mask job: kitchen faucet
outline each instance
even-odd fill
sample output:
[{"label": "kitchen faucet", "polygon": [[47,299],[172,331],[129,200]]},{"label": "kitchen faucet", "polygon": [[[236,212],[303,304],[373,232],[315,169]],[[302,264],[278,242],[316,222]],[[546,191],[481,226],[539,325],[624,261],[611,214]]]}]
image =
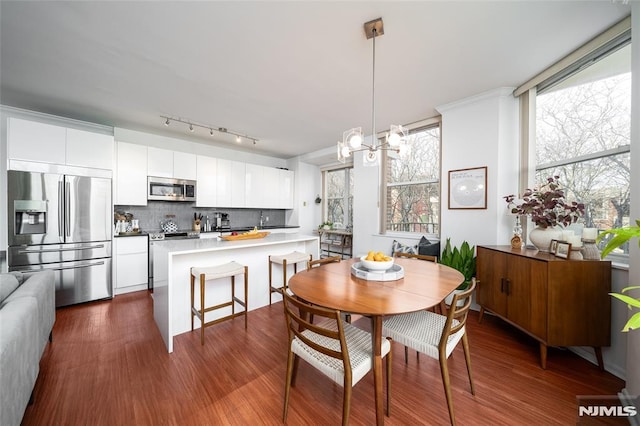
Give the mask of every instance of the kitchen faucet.
[{"label": "kitchen faucet", "polygon": [[260,213],[259,226],[261,229],[263,226],[264,219],[263,215],[263,211],[261,209]]}]

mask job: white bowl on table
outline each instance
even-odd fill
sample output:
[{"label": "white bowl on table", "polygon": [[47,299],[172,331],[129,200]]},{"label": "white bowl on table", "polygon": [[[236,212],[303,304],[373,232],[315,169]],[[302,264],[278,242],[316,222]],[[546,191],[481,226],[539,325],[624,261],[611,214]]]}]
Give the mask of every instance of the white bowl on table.
[{"label": "white bowl on table", "polygon": [[363,267],[371,271],[385,271],[389,269],[393,266],[394,262],[393,258],[387,261],[374,261],[366,260],[366,256],[362,256],[360,259]]}]

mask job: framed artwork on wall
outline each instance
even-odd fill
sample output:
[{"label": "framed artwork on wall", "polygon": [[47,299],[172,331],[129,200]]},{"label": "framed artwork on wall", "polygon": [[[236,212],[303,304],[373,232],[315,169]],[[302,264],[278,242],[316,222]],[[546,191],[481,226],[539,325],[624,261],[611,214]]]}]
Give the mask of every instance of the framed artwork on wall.
[{"label": "framed artwork on wall", "polygon": [[448,206],[449,209],[487,209],[487,166],[482,167],[454,170],[448,172],[449,183]]}]

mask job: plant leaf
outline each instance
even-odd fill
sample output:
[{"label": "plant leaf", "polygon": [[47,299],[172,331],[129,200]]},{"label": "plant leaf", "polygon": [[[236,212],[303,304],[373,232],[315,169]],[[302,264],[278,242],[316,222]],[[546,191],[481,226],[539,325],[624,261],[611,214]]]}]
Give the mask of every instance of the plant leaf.
[{"label": "plant leaf", "polygon": [[616,298],[626,303],[630,306],[637,307],[635,308],[640,308],[640,299],[635,299],[629,296],[623,295],[624,294],[613,293],[609,293],[611,296]]},{"label": "plant leaf", "polygon": [[627,332],[630,330],[634,330],[640,328],[640,312],[638,312],[632,316],[625,325],[622,330],[622,332]]}]

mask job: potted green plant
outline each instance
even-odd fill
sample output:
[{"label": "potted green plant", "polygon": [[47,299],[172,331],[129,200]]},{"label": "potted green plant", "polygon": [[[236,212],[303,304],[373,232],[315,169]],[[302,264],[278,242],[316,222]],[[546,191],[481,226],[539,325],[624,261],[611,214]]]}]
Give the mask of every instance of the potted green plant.
[{"label": "potted green plant", "polygon": [[439,263],[452,267],[462,273],[464,277],[464,282],[457,287],[456,290],[464,290],[468,288],[476,272],[476,261],[475,246],[470,246],[468,242],[464,241],[461,245],[460,248],[451,246],[450,239],[448,237],[440,258]]},{"label": "potted green plant", "polygon": [[330,221],[326,221],[322,223],[318,226],[319,231],[320,230],[328,230],[332,229],[333,225],[334,224]]},{"label": "potted green plant", "polygon": [[[606,235],[615,235],[607,243],[602,252],[601,257],[605,258],[611,251],[625,243],[634,237],[638,239],[638,244],[640,248],[640,220],[636,220],[636,226],[630,226],[612,229],[603,231],[598,237],[598,243]],[[640,289],[640,286],[630,286],[622,289],[622,293],[608,293],[612,296],[626,303],[631,310],[634,307],[640,309],[640,298],[635,298],[622,294],[631,290]],[[640,311],[632,315],[621,331],[626,332],[640,328]]]},{"label": "potted green plant", "polygon": [[547,182],[538,188],[526,189],[522,196],[521,200],[516,201],[516,196],[512,194],[503,197],[507,203],[512,214],[529,216],[536,227],[529,235],[529,240],[541,251],[548,251],[549,244],[552,239],[559,239],[561,230],[557,229],[558,225],[565,227],[575,222],[584,215],[585,207],[583,203],[574,202],[567,202],[558,176],[547,177]]}]

